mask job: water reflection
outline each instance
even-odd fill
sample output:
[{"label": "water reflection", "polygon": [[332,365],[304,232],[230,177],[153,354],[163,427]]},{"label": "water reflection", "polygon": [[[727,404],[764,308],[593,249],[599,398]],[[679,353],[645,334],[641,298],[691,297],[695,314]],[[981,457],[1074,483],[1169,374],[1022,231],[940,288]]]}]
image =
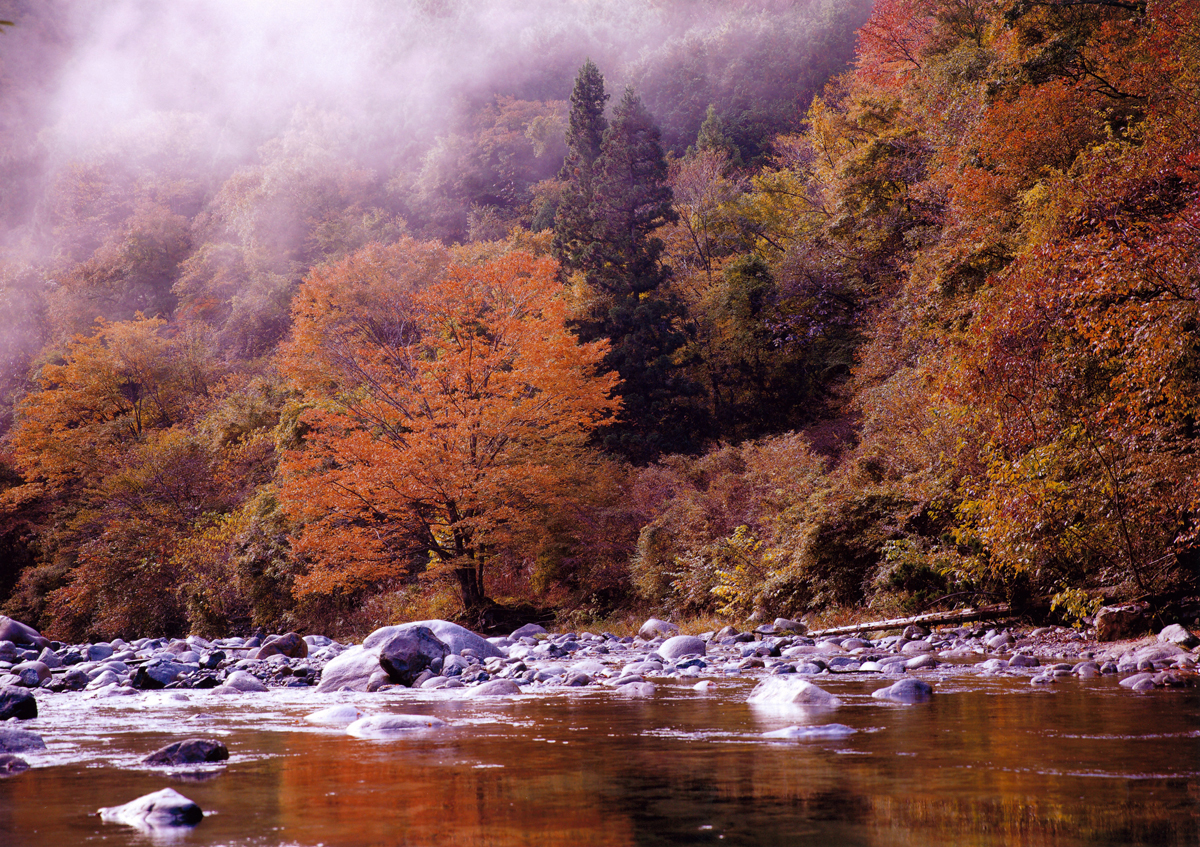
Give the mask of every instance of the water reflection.
[{"label": "water reflection", "polygon": [[[146,838],[127,828],[101,823],[91,812],[171,785],[213,814],[176,844],[337,844],[581,845],[738,844],[990,845],[1195,844],[1200,840],[1200,707],[1195,691],[1165,691],[1137,697],[1108,681],[1064,681],[1050,691],[1031,690],[1026,680],[945,680],[929,703],[898,707],[868,697],[879,682],[833,680],[826,684],[846,705],[821,717],[766,713],[746,706],[747,685],[723,685],[716,695],[698,695],[685,686],[664,685],[655,699],[627,702],[599,692],[487,703],[367,695],[354,701],[365,711],[428,712],[453,723],[448,730],[384,742],[366,741],[302,722],[301,716],[331,702],[300,693],[223,702],[201,697],[176,709],[85,708],[49,698],[37,727],[53,748],[35,770],[0,783],[0,844],[146,844]],[[191,783],[129,766],[137,757],[183,735],[205,734],[204,729],[221,731],[233,757],[221,776]],[[760,733],[805,721],[845,723],[859,731],[845,738],[780,743]]]}]

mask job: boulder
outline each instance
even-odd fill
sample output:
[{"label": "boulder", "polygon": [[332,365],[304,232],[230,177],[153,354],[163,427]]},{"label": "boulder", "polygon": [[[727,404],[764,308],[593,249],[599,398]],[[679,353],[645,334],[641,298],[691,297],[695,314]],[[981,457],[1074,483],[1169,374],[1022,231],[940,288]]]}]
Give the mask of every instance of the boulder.
[{"label": "boulder", "polygon": [[876,699],[890,700],[895,702],[908,703],[922,702],[929,699],[933,692],[932,686],[922,680],[907,678],[898,681],[892,685],[885,688],[874,691],[871,696]]},{"label": "boulder", "polygon": [[678,635],[667,639],[654,651],[665,659],[676,659],[692,655],[706,655],[706,643],[698,637],[686,635]]},{"label": "boulder", "polygon": [[170,788],[166,788],[139,798],[124,805],[99,809],[101,820],[128,825],[143,830],[152,832],[180,827],[193,827],[203,819],[203,812],[197,804]]},{"label": "boulder", "polygon": [[855,733],[856,729],[837,723],[818,725],[819,726],[792,726],[781,729],[763,733],[764,738],[796,740],[815,740],[843,738]]},{"label": "boulder", "polygon": [[84,655],[88,661],[98,662],[103,661],[113,656],[115,652],[111,644],[101,642],[89,645],[84,650]]},{"label": "boulder", "polygon": [[398,714],[374,715],[358,719],[347,726],[346,733],[354,737],[370,739],[385,738],[399,734],[440,728],[447,726],[446,722],[436,717],[424,715]]},{"label": "boulder", "polygon": [[465,649],[473,650],[477,658],[506,657],[502,650],[482,637],[461,626],[442,620],[425,620],[381,628],[370,634],[363,643],[363,648],[377,653],[380,647],[401,631],[417,627],[424,627],[432,631],[437,638],[448,646],[453,654],[462,654]]},{"label": "boulder", "polygon": [[256,652],[253,658],[260,660],[268,658],[274,655],[283,655],[289,658],[307,658],[309,654],[307,642],[295,632],[290,632],[283,635],[275,635],[268,637],[261,647]]},{"label": "boulder", "polygon": [[229,756],[228,749],[223,743],[199,738],[192,738],[170,744],[148,755],[141,760],[145,764],[155,766],[178,766],[182,765],[211,763],[228,760]]},{"label": "boulder", "polygon": [[635,699],[648,698],[653,696],[657,692],[657,688],[653,683],[636,681],[617,686],[615,690],[617,694],[623,697]]},{"label": "boulder", "polygon": [[379,664],[393,682],[410,687],[418,675],[427,669],[439,671],[450,652],[450,648],[435,635],[431,629],[423,626],[416,626],[401,630],[381,646],[379,654]]},{"label": "boulder", "polygon": [[24,672],[30,670],[34,672],[37,681],[31,687],[35,687],[46,680],[51,678],[51,670],[44,663],[35,660],[18,663],[11,668],[11,673],[24,677]]},{"label": "boulder", "polygon": [[510,634],[510,639],[515,641],[523,637],[534,637],[548,634],[545,628],[536,624],[530,623],[522,626]]},{"label": "boulder", "polygon": [[267,686],[255,676],[245,671],[235,671],[228,675],[223,684],[226,687],[234,689],[243,692],[264,692],[268,691]]},{"label": "boulder", "polygon": [[806,625],[803,622],[790,619],[776,618],[773,624],[774,631],[783,632],[799,635],[806,635],[808,630]]},{"label": "boulder", "polygon": [[0,720],[17,719],[21,720],[37,718],[38,714],[36,699],[31,692],[15,687],[0,688]]},{"label": "boulder", "polygon": [[1119,606],[1105,606],[1098,611],[1095,618],[1095,636],[1098,641],[1110,641],[1131,638],[1144,634],[1148,626],[1145,614],[1149,605],[1141,602]]},{"label": "boulder", "polygon": [[1189,650],[1200,644],[1200,640],[1195,635],[1180,624],[1170,624],[1160,631],[1157,637],[1157,641],[1164,643],[1172,643]]},{"label": "boulder", "polygon": [[161,689],[177,679],[179,675],[191,669],[188,665],[169,661],[154,660],[149,664],[138,668],[134,674],[132,683],[134,688],[141,690],[156,690]]},{"label": "boulder", "polygon": [[11,776],[24,772],[30,768],[29,764],[23,759],[15,755],[4,753],[0,755],[0,778]]},{"label": "boulder", "polygon": [[789,707],[796,706],[814,708],[835,708],[841,705],[840,699],[806,680],[796,678],[790,675],[776,675],[762,680],[749,695],[747,702],[753,705],[764,706],[780,706]]},{"label": "boulder", "polygon": [[38,733],[29,731],[0,727],[0,752],[7,753],[17,753],[32,750],[46,749],[44,741]]},{"label": "boulder", "polygon": [[652,617],[645,621],[639,630],[639,636],[646,640],[651,640],[657,637],[669,638],[679,633],[679,627],[672,623]]},{"label": "boulder", "polygon": [[366,649],[360,645],[346,650],[333,659],[323,668],[320,682],[317,687],[317,692],[350,691],[367,692],[370,678],[373,673],[381,670],[378,651]]},{"label": "boulder", "polygon": [[0,615],[0,641],[9,641],[16,645],[30,645],[39,648],[46,648],[50,646],[50,641],[40,635],[37,630],[4,615]]}]

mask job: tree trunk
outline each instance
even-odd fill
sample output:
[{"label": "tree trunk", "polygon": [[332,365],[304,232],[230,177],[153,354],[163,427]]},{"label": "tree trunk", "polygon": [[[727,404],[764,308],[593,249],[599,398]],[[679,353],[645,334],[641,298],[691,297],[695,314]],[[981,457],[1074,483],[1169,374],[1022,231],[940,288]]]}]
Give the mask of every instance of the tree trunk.
[{"label": "tree trunk", "polygon": [[454,572],[459,584],[464,607],[468,612],[482,608],[489,602],[485,596],[480,572],[475,566],[473,561],[455,568]]}]

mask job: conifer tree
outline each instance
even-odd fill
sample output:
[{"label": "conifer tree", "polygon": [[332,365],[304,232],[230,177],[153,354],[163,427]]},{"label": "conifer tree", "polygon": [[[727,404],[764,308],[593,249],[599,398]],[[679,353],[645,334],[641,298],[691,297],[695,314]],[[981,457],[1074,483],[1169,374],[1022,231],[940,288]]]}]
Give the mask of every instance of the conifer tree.
[{"label": "conifer tree", "polygon": [[607,122],[604,116],[605,103],[609,96],[605,93],[603,76],[596,65],[588,58],[578,73],[572,94],[567,139],[568,153],[558,177],[564,184],[561,201],[556,214],[553,253],[566,268],[576,270],[584,268],[595,244],[594,192],[594,169],[601,152]]},{"label": "conifer tree", "polygon": [[612,123],[605,134],[600,156],[596,164],[595,215],[601,242],[592,253],[592,262],[585,269],[593,286],[610,295],[640,295],[655,291],[668,279],[669,271],[660,261],[664,245],[653,233],[661,226],[678,218],[672,204],[672,193],[667,181],[668,170],[660,140],[659,129],[632,88],[628,88],[614,111]]}]

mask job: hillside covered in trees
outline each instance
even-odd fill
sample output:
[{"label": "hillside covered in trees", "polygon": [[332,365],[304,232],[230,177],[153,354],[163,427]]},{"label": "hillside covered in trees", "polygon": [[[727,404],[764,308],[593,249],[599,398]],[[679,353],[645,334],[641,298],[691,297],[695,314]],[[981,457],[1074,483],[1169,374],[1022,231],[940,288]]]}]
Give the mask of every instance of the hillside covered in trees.
[{"label": "hillside covered in trees", "polygon": [[1190,0],[818,0],[356,3],[340,21],[305,5],[0,0],[0,301],[0,610],[61,639],[301,628],[360,632],[396,618],[458,617],[483,626],[499,605],[531,605],[579,623],[635,609],[739,619],[850,610],[890,613],[997,597],[1078,620],[1105,601],[1197,591],[1200,366],[1200,8]]}]

